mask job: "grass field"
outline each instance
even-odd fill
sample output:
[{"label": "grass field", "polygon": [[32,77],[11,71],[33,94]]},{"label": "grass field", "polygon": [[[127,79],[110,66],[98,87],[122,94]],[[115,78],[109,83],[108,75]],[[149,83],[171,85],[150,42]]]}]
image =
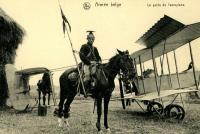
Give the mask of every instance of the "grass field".
[{"label": "grass field", "polygon": [[[3,134],[64,134],[91,134],[98,133],[95,126],[96,120],[96,111],[95,114],[92,113],[93,109],[93,100],[75,100],[71,107],[71,117],[69,118],[70,128],[59,128],[57,122],[57,117],[54,117],[53,114],[54,107],[48,108],[48,115],[44,117],[37,116],[37,109],[33,109],[32,113],[24,114],[13,114],[12,112],[0,111],[0,133]],[[111,133],[116,134],[196,134],[200,133],[200,104],[194,104],[186,105],[187,114],[184,120],[180,122],[174,120],[166,119],[161,119],[157,116],[149,115],[146,113],[141,111],[138,106],[133,102],[131,107],[129,107],[125,110],[122,109],[120,101],[111,101],[109,106],[109,124],[111,129]],[[102,117],[102,124],[103,122],[103,115]],[[105,130],[103,127],[103,133]]]}]

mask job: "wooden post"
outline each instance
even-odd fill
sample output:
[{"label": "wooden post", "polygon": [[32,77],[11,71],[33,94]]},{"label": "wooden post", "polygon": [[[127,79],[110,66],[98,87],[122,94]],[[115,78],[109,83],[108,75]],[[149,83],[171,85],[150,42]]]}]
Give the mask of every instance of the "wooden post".
[{"label": "wooden post", "polygon": [[144,79],[142,66],[141,59],[140,55],[139,57],[140,67],[141,72],[142,82],[144,93],[146,93],[145,90]]},{"label": "wooden post", "polygon": [[169,76],[170,86],[172,89],[172,81],[170,68],[168,56],[167,52],[166,55],[168,70]]},{"label": "wooden post", "polygon": [[181,86],[179,76],[177,63],[175,50],[173,51],[175,64],[177,77],[179,88],[181,88]]},{"label": "wooden post", "polygon": [[153,48],[151,48],[152,59],[153,63],[154,71],[155,79],[156,87],[158,94],[159,97],[160,93],[160,92],[158,88],[157,76],[157,72],[156,74],[157,70],[155,60],[153,50]]},{"label": "wooden post", "polygon": [[161,75],[163,75],[164,74],[163,69],[162,60],[160,56],[160,60],[161,70]]},{"label": "wooden post", "polygon": [[138,88],[139,90],[139,86],[138,73],[136,60],[134,57],[134,61],[136,73],[137,77],[136,76]]},{"label": "wooden post", "polygon": [[[179,76],[177,63],[175,50],[172,52],[174,53],[174,57],[176,69],[177,78],[179,87],[180,90],[181,86]],[[181,93],[180,96],[183,107],[184,109],[184,104]]]},{"label": "wooden post", "polygon": [[195,68],[193,56],[191,45],[190,41],[189,43],[190,55],[191,57],[193,68],[194,79],[196,87],[197,91],[198,89],[198,85],[196,77]]},{"label": "wooden post", "polygon": [[142,63],[143,69],[144,72],[146,70],[144,64],[145,63]]}]

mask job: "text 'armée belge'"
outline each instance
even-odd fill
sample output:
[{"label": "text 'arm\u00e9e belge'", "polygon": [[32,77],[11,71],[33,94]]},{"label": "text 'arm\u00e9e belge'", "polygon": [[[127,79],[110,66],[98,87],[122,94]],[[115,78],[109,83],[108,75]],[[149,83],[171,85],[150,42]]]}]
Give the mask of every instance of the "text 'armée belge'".
[{"label": "text 'arm\u00e9e belge'", "polygon": [[121,3],[115,2],[109,2],[111,3],[103,2],[95,2],[95,7],[121,7],[123,5]]}]

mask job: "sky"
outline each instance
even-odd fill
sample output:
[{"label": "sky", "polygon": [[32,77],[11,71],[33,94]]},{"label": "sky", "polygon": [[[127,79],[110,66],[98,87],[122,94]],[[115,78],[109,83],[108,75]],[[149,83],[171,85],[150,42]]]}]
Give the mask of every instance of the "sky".
[{"label": "sky", "polygon": [[[196,0],[117,0],[60,0],[60,4],[72,28],[70,35],[71,40],[75,50],[79,51],[82,44],[86,43],[86,30],[95,30],[95,40],[94,44],[98,49],[102,59],[108,59],[117,53],[115,49],[128,50],[132,53],[145,47],[135,43],[136,40],[140,37],[160,19],[165,15],[167,15],[185,24],[190,24],[200,22],[199,7],[200,2]],[[15,66],[18,70],[35,67],[45,67],[51,69],[70,66],[75,64],[68,37],[64,37],[62,29],[62,22],[58,0],[20,0],[16,1],[12,0],[0,0],[0,5],[3,10],[23,27],[26,32],[23,42],[17,51]],[[190,61],[188,45],[177,50],[178,67],[180,71],[186,69]],[[199,56],[198,53],[200,49],[199,43],[199,39],[192,42],[192,47],[197,68],[198,70],[200,63],[198,60]],[[54,80],[55,86],[59,84],[58,79],[62,72],[63,71],[54,72]],[[172,71],[175,71],[173,56],[170,54],[170,64],[172,67]],[[87,10],[83,9],[84,2],[88,2],[91,4],[91,8]],[[150,62],[143,65],[147,68],[152,68]],[[169,4],[184,4],[184,6],[169,6]],[[36,83],[38,76],[32,79],[32,84]],[[96,6],[100,4],[108,4],[108,6]],[[119,6],[111,6],[110,3],[115,3]],[[161,4],[166,4],[165,8]],[[79,56],[75,54],[79,61]]]}]

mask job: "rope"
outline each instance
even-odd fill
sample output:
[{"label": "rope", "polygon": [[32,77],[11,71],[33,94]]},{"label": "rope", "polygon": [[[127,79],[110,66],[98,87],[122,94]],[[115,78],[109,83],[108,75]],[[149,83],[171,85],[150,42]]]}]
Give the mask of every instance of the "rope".
[{"label": "rope", "polygon": [[[71,65],[62,67],[57,68],[53,68],[49,70],[52,72],[61,71],[68,68],[76,67],[76,65]],[[106,61],[110,59],[104,59],[101,61]]]}]

